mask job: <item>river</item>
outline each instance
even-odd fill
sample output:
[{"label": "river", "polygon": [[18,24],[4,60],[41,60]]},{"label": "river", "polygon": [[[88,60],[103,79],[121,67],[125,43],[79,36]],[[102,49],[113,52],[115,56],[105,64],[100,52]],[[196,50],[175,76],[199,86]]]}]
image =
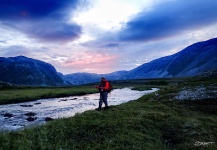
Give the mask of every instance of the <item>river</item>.
[{"label": "river", "polygon": [[[72,117],[77,113],[81,113],[87,110],[93,110],[98,107],[99,97],[99,93],[94,94],[90,94],[81,96],[74,96],[59,98],[40,99],[35,101],[21,103],[15,104],[0,105],[0,131],[12,131],[46,123],[46,121],[54,119]],[[132,90],[129,88],[124,88],[122,89],[116,89],[112,91],[112,92],[108,94],[108,103],[111,107],[111,105],[117,105],[128,102],[128,101],[135,100],[146,94],[154,92],[158,90],[157,88],[152,88],[152,90],[140,91]]]}]

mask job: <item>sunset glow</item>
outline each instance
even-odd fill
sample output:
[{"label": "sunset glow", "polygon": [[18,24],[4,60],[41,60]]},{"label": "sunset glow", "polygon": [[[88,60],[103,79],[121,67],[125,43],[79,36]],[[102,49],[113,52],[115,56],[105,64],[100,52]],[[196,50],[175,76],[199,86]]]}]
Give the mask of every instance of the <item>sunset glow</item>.
[{"label": "sunset glow", "polygon": [[130,70],[142,64],[161,57],[173,54],[194,43],[216,37],[217,33],[217,1],[211,0],[191,0],[187,1],[177,0],[167,0],[163,1],[155,0],[95,0],[88,1],[84,0],[72,0],[62,1],[58,0],[46,1],[37,1],[23,0],[17,1],[9,0],[0,3],[0,56],[5,57],[12,57],[21,55],[50,63],[56,68],[58,72],[65,74],[80,72],[99,73],[109,73],[121,70]]}]

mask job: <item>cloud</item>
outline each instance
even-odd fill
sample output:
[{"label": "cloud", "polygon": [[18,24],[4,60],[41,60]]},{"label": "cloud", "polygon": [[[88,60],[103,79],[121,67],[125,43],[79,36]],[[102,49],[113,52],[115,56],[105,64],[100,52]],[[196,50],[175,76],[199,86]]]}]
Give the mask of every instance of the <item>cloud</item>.
[{"label": "cloud", "polygon": [[103,47],[109,48],[112,47],[117,47],[121,44],[117,43],[109,43],[102,46]]},{"label": "cloud", "polygon": [[93,52],[86,52],[80,53],[80,56],[77,56],[75,59],[74,57],[68,58],[67,59],[64,63],[60,64],[62,65],[61,67],[66,69],[64,70],[71,70],[71,72],[78,72],[79,69],[79,72],[87,72],[98,73],[107,73],[111,72],[112,69],[110,68],[114,68],[115,65],[117,60],[119,59],[117,55],[111,54],[107,54],[103,52],[95,52],[91,51]]},{"label": "cloud", "polygon": [[176,0],[171,0],[171,1],[159,4],[153,7],[151,10],[142,12],[138,14],[133,18],[125,24],[125,25],[119,33],[119,37],[120,41],[146,41],[159,39],[172,36],[191,30],[197,29],[204,26],[213,24],[217,23],[217,1],[209,0],[203,1],[205,0],[190,0],[186,1]]},{"label": "cloud", "polygon": [[0,49],[0,52],[2,56],[7,57],[12,57],[12,56],[14,57],[20,55],[27,56],[25,55],[30,55],[31,52],[25,47],[17,45],[13,45],[15,46],[12,46],[5,48]]},{"label": "cloud", "polygon": [[51,21],[45,20],[46,21],[41,21],[37,23],[26,28],[22,28],[19,30],[34,38],[38,39],[42,41],[49,41],[53,42],[58,41],[64,41],[62,42],[74,40],[80,37],[81,31],[81,27],[75,24],[69,24],[64,22],[52,20]]},{"label": "cloud", "polygon": [[58,18],[63,17],[63,14],[66,14],[68,9],[76,8],[76,7],[78,4],[79,0],[60,0],[62,1],[56,0],[47,0],[43,1],[37,0],[2,0],[0,3],[0,18],[3,19],[7,19],[5,20],[12,19],[35,19],[47,17],[54,17],[52,18],[60,17]]},{"label": "cloud", "polygon": [[4,25],[17,30],[27,35],[36,39],[50,41],[67,41],[74,40],[78,38],[82,32],[82,30],[80,26],[73,22],[68,21],[72,15],[81,4],[81,3],[85,1],[73,0],[48,0],[44,1],[36,0],[4,0],[0,2],[0,25]]},{"label": "cloud", "polygon": [[0,40],[0,43],[7,43],[7,41],[5,40]]}]

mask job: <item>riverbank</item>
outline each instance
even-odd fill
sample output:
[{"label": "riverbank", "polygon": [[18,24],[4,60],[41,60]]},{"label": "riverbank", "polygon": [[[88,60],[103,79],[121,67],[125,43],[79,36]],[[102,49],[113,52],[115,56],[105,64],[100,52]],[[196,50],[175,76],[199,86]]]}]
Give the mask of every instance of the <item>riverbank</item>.
[{"label": "riverbank", "polygon": [[99,92],[92,86],[74,86],[72,87],[23,87],[11,88],[1,89],[0,92],[0,105],[5,104],[10,104],[24,102],[33,101],[33,100],[49,98],[54,98],[70,96],[76,96],[95,93]]}]

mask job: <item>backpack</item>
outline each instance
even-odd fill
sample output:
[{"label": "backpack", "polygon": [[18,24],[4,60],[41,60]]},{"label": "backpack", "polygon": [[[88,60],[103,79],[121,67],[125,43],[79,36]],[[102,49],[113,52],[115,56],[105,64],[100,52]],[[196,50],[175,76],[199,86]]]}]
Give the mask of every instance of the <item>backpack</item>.
[{"label": "backpack", "polygon": [[113,89],[112,85],[110,81],[106,81],[108,82],[108,88],[109,86],[108,91],[109,94]]}]

